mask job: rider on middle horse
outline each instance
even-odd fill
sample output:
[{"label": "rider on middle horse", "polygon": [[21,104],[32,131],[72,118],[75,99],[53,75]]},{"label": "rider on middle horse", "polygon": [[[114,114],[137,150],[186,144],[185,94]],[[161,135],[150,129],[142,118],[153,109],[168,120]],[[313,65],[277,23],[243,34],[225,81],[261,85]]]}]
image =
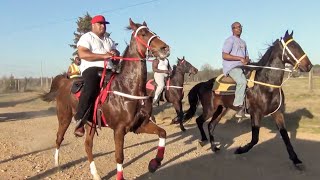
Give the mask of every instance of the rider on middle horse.
[{"label": "rider on middle horse", "polygon": [[165,87],[165,83],[166,77],[168,77],[171,73],[172,70],[170,65],[168,59],[161,59],[159,58],[154,60],[152,66],[154,74],[154,79],[157,85],[157,87],[155,91],[154,100],[153,98],[153,103],[155,106],[158,102],[160,98],[159,96],[164,88]]}]

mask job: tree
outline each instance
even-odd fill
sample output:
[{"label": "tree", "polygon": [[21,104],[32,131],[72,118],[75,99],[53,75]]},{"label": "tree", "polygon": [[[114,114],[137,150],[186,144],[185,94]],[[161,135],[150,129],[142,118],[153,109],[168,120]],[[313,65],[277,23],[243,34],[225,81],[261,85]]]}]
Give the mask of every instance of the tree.
[{"label": "tree", "polygon": [[[76,23],[77,23],[77,31],[73,33],[75,37],[73,40],[74,44],[69,44],[69,46],[75,50],[72,55],[73,56],[77,54],[77,44],[81,36],[86,33],[90,31],[91,31],[91,20],[92,18],[88,12],[82,17],[79,17]],[[110,37],[110,35],[111,33],[106,32],[105,35],[106,37]],[[73,58],[70,58],[71,61],[73,61]]]},{"label": "tree", "polygon": [[[73,33],[75,37],[73,40],[74,44],[69,44],[70,47],[76,50],[74,51],[73,56],[77,54],[77,48],[76,44],[77,44],[81,36],[86,33],[90,31],[91,31],[91,21],[92,17],[90,16],[88,12],[82,17],[79,17],[76,23],[77,23],[77,31]],[[73,61],[73,58],[70,59]]]}]

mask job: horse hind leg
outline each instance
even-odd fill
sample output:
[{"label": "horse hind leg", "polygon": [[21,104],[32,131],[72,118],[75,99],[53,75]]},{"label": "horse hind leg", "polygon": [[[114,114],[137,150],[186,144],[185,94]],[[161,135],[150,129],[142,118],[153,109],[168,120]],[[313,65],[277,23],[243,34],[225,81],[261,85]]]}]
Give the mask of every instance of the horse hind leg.
[{"label": "horse hind leg", "polygon": [[90,172],[92,175],[94,180],[101,180],[101,178],[99,174],[98,173],[95,163],[93,159],[93,155],[92,151],[93,145],[93,140],[96,130],[96,128],[94,127],[91,128],[91,126],[86,125],[86,133],[85,144],[85,148],[87,155],[88,160],[90,165]]},{"label": "horse hind leg", "polygon": [[206,116],[203,114],[202,114],[197,118],[196,119],[197,126],[200,132],[201,138],[199,141],[199,143],[202,147],[203,146],[207,143],[208,140],[205,132],[203,126],[204,123],[207,119],[204,118],[208,116]]},{"label": "horse hind leg", "polygon": [[289,155],[290,160],[292,160],[293,164],[298,168],[303,168],[302,163],[302,162],[297,156],[290,141],[287,131],[285,127],[285,125],[283,113],[282,113],[278,111],[272,115],[276,123],[283,140],[286,146],[287,150],[287,151]]},{"label": "horse hind leg", "polygon": [[214,141],[214,130],[216,126],[224,115],[226,114],[227,110],[228,109],[221,106],[219,106],[215,112],[211,120],[208,125],[209,138],[210,138],[211,149],[214,153],[215,152],[220,150],[221,149],[217,147]]},{"label": "horse hind leg", "polygon": [[57,101],[57,114],[59,127],[56,135],[56,148],[54,157],[55,161],[55,167],[59,167],[59,152],[61,145],[61,144],[64,139],[64,137],[65,133],[69,126],[71,122],[72,116],[72,112],[71,108],[65,108],[63,105],[64,108],[58,108],[63,106],[60,107]]},{"label": "horse hind leg", "polygon": [[161,161],[162,161],[164,157],[165,147],[166,135],[166,131],[150,121],[148,123],[142,126],[137,129],[136,133],[142,133],[153,134],[157,134],[159,137],[159,142],[157,150],[157,154],[155,158],[150,161],[149,164],[148,169],[149,167],[149,172],[155,172],[161,165]]}]

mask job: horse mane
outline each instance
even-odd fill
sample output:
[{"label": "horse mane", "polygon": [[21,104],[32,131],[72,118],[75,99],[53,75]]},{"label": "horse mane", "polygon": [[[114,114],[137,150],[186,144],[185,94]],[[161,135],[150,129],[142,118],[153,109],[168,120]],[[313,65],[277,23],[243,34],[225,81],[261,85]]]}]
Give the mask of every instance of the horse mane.
[{"label": "horse mane", "polygon": [[[274,51],[275,47],[275,46],[279,41],[277,38],[276,42],[275,40],[271,46],[270,44],[267,50],[263,56],[262,56],[258,62],[254,62],[249,64],[249,65],[262,66],[266,66],[269,61],[273,51]],[[248,67],[244,66],[245,69],[256,70],[262,70],[262,68],[256,68]]]},{"label": "horse mane", "polygon": [[171,77],[173,77],[175,74],[177,69],[177,65],[173,65],[172,69],[172,73]]}]

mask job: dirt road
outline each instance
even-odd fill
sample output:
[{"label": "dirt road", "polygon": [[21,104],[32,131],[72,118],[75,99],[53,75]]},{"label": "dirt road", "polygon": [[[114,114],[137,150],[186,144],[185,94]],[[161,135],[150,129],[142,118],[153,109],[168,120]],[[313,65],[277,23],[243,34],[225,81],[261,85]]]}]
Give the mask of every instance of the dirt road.
[{"label": "dirt road", "polygon": [[[124,176],[128,179],[139,179],[143,180],[156,179],[196,179],[222,179],[226,180],[241,179],[283,179],[298,180],[305,179],[315,180],[320,178],[320,135],[308,133],[301,133],[295,129],[289,129],[289,132],[294,132],[292,143],[298,155],[305,165],[305,170],[301,171],[295,169],[289,159],[284,144],[278,134],[275,127],[266,123],[262,125],[259,144],[246,154],[242,155],[233,154],[235,148],[250,141],[251,137],[249,120],[243,120],[239,122],[235,119],[223,120],[216,130],[216,138],[221,144],[221,151],[217,153],[212,153],[208,144],[203,147],[199,146],[197,141],[200,136],[193,118],[186,126],[187,131],[183,134],[177,126],[168,124],[175,115],[172,106],[165,105],[157,108],[166,108],[157,111],[156,119],[158,124],[166,130],[168,136],[165,157],[161,168],[153,174],[148,172],[148,163],[156,154],[158,139],[155,135],[147,135],[143,134],[137,135],[130,133],[125,137],[125,149]],[[37,99],[35,93],[29,93],[15,97],[3,97],[0,103],[0,179],[91,179],[89,168],[83,144],[84,139],[74,137],[72,133],[74,124],[69,127],[60,151],[60,169],[54,168],[55,135],[58,126],[55,114],[54,104],[47,104]],[[105,179],[115,179],[115,166],[113,134],[112,129],[104,128],[94,140],[94,149],[95,161],[99,173]]]}]

